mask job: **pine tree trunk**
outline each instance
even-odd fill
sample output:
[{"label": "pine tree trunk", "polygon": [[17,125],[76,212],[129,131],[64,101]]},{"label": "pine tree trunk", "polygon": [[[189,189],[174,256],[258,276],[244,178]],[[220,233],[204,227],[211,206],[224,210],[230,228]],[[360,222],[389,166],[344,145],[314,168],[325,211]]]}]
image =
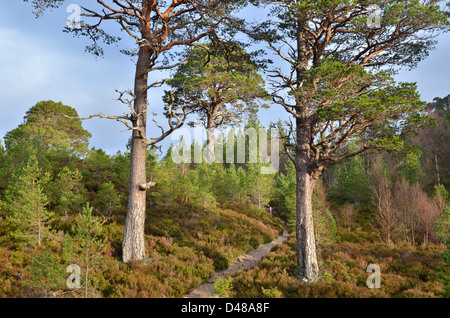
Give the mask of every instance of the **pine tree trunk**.
[{"label": "pine tree trunk", "polygon": [[212,115],[208,116],[207,117],[207,125],[206,129],[207,141],[207,147],[206,145],[207,151],[207,161],[208,163],[212,162],[215,158],[215,154],[214,133],[214,129],[215,117]]},{"label": "pine tree trunk", "polygon": [[297,118],[296,123],[297,135],[296,156],[295,160],[296,172],[296,235],[297,241],[296,245],[297,253],[297,275],[299,280],[310,282],[316,281],[319,276],[319,271],[316,250],[315,234],[313,220],[312,197],[315,181],[310,171],[309,144],[310,139],[309,120],[306,115],[302,118]]},{"label": "pine tree trunk", "polygon": [[305,168],[301,167],[300,169],[297,169],[297,186],[296,197],[297,201],[296,208],[296,233],[297,243],[296,247],[297,251],[297,275],[300,280],[311,282],[316,281],[319,276],[319,271],[317,259],[313,220],[312,199],[312,194],[315,183],[307,172],[305,172]]},{"label": "pine tree trunk", "polygon": [[151,54],[149,48],[142,47],[139,52],[139,56],[136,68],[135,85],[134,91],[135,95],[134,105],[135,111],[139,116],[133,120],[133,127],[141,129],[141,133],[133,129],[131,147],[131,163],[129,193],[128,206],[122,245],[123,261],[127,262],[131,260],[143,260],[145,256],[144,229],[146,209],[146,191],[139,188],[139,184],[146,184],[146,140],[141,135],[145,136],[147,115],[145,110],[147,106],[147,87],[148,77],[147,72],[148,64]]},{"label": "pine tree trunk", "polygon": [[[311,119],[310,116],[309,105],[303,104],[301,100],[297,100],[296,137],[295,165],[296,169],[296,229],[297,275],[298,279],[308,282],[315,282],[319,277],[319,269],[317,259],[312,204],[312,195],[315,179],[311,177],[310,164]],[[298,17],[297,24],[297,63],[296,67],[297,87],[303,86],[302,79],[308,68],[308,41],[306,37],[305,22]]]}]

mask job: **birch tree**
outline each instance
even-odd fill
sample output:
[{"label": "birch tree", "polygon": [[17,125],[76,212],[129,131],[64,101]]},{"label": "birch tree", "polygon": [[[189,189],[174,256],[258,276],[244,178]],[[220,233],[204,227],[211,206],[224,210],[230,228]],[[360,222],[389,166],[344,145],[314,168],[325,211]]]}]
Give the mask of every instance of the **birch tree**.
[{"label": "birch tree", "polygon": [[376,218],[387,243],[392,244],[392,237],[400,221],[399,212],[396,208],[393,193],[393,185],[389,175],[380,156],[379,156],[373,165],[371,174],[373,182],[372,189],[372,197],[373,203],[377,210]]}]

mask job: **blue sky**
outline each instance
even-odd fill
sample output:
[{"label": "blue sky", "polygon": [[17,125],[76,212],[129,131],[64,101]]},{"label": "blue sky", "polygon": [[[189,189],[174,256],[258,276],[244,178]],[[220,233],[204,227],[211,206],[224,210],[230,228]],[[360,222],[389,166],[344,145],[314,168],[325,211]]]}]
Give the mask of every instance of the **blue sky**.
[{"label": "blue sky", "polygon": [[[120,115],[127,111],[127,107],[114,99],[118,96],[115,89],[123,90],[133,88],[134,65],[130,58],[119,53],[116,47],[107,48],[104,58],[97,58],[83,51],[87,40],[76,38],[62,31],[69,15],[64,7],[47,13],[37,20],[32,12],[31,5],[20,0],[1,0],[0,8],[0,138],[20,124],[27,110],[41,100],[56,100],[75,108],[81,117],[100,112],[113,115]],[[430,101],[435,97],[442,97],[450,94],[449,76],[450,72],[450,33],[440,36],[437,47],[426,60],[421,62],[417,68],[411,71],[403,71],[395,78],[400,81],[417,82],[423,100]],[[130,134],[121,123],[104,119],[91,119],[82,124],[92,134],[91,145],[111,153],[124,149]],[[265,126],[271,121],[288,118],[281,106],[275,105],[269,109],[260,111],[260,120]],[[162,88],[151,91],[149,98],[151,110],[161,114],[162,105],[161,100]],[[169,136],[163,144],[163,150],[171,141]],[[149,137],[152,131],[158,132],[153,126],[149,126]]]}]

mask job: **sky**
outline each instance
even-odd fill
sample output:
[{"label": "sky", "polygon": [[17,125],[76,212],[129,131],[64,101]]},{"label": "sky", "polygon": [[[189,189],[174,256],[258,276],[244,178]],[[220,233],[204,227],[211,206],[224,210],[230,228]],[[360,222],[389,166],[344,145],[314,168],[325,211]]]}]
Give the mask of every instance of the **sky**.
[{"label": "sky", "polygon": [[[87,40],[62,32],[71,13],[66,12],[67,6],[46,13],[37,20],[33,14],[31,4],[18,0],[0,0],[0,138],[23,122],[23,118],[27,110],[38,102],[44,100],[60,101],[64,104],[74,107],[82,118],[100,112],[110,115],[121,115],[128,111],[127,107],[116,100],[118,96],[115,90],[132,89],[134,74],[134,63],[129,57],[119,53],[119,49],[113,46],[106,48],[104,58],[97,58],[84,51]],[[412,71],[403,70],[395,78],[399,81],[416,82],[423,101],[431,101],[435,97],[443,97],[450,94],[450,34],[445,34],[439,37],[439,42],[435,50]],[[92,119],[83,122],[83,127],[92,134],[90,145],[104,150],[110,154],[125,150],[130,133],[122,123],[106,119]],[[266,126],[271,122],[287,118],[286,112],[279,105],[274,105],[268,110],[261,110],[259,114],[261,123]],[[161,114],[157,117],[163,122],[161,97],[163,92],[163,87],[151,90],[149,97],[151,111]],[[159,131],[150,125],[148,129],[148,137],[154,137]],[[163,151],[171,142],[177,143],[169,137],[162,143]]]}]

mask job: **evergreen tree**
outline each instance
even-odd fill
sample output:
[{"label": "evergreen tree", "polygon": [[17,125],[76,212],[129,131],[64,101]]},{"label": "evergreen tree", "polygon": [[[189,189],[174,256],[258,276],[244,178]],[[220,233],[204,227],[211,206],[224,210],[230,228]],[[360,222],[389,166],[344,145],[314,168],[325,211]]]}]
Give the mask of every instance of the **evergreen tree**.
[{"label": "evergreen tree", "polygon": [[197,201],[199,193],[198,186],[198,172],[195,170],[189,170],[186,175],[180,174],[171,182],[165,190],[170,194],[171,191],[175,196],[174,201],[178,203],[183,207],[189,204],[194,205],[198,203]]},{"label": "evergreen tree", "polygon": [[292,211],[295,211],[296,204],[295,193],[296,184],[295,175],[296,177],[295,167],[291,161],[287,161],[284,169],[284,173],[279,174],[275,181],[275,196],[274,200],[276,203],[278,212],[280,216],[288,222],[288,226],[291,227],[295,226],[295,220],[291,218]]},{"label": "evergreen tree", "polygon": [[95,283],[91,278],[98,270],[101,263],[102,255],[106,246],[106,237],[102,237],[102,227],[103,223],[97,217],[92,214],[93,208],[87,204],[79,215],[76,224],[72,227],[71,234],[66,237],[63,246],[63,258],[70,264],[77,264],[82,270],[82,278],[84,274],[83,296],[87,298],[95,292]]},{"label": "evergreen tree", "polygon": [[62,265],[56,261],[51,252],[43,249],[37,257],[33,258],[33,263],[29,266],[25,268],[31,277],[23,281],[23,285],[31,287],[34,291],[34,295],[38,297],[49,297],[51,292],[63,287],[65,282],[64,277],[64,269]]},{"label": "evergreen tree", "polygon": [[81,212],[83,202],[85,202],[87,197],[87,191],[82,182],[82,175],[78,169],[71,169],[67,167],[64,167],[57,176],[56,180],[52,184],[53,189],[52,193],[55,209],[59,214],[64,215],[67,219],[70,214]]},{"label": "evergreen tree", "polygon": [[121,198],[120,195],[111,182],[106,182],[101,185],[99,190],[97,194],[96,206],[102,211],[110,218],[116,210],[120,207]]},{"label": "evergreen tree", "polygon": [[3,146],[1,139],[0,141],[0,162],[3,162],[3,159],[5,155],[5,150]]},{"label": "evergreen tree", "polygon": [[216,201],[213,192],[213,187],[215,176],[215,171],[214,167],[218,164],[214,163],[209,164],[205,162],[196,165],[196,169],[195,174],[190,172],[190,176],[196,175],[191,181],[194,187],[195,191],[195,200],[199,206],[201,206],[204,210],[214,205]]},{"label": "evergreen tree", "polygon": [[332,196],[339,199],[352,202],[360,206],[370,203],[369,195],[370,197],[369,184],[366,171],[363,163],[363,159],[359,156],[355,156],[340,163],[332,168],[336,175],[334,182],[332,183],[331,192]]},{"label": "evergreen tree", "polygon": [[24,118],[24,123],[6,134],[5,139],[5,144],[8,150],[22,142],[32,139],[40,143],[47,150],[53,149],[58,152],[67,150],[78,155],[85,155],[88,149],[88,142],[91,134],[82,127],[81,122],[75,109],[69,106],[49,100],[39,102],[28,110]]},{"label": "evergreen tree", "polygon": [[221,189],[219,195],[223,202],[230,202],[233,204],[238,202],[242,196],[242,192],[240,180],[236,167],[232,162],[226,169],[222,175],[220,185],[221,183]]},{"label": "evergreen tree", "polygon": [[[296,174],[295,167],[292,162],[288,161],[285,168],[285,174],[281,173],[275,182],[275,203],[282,216],[287,222],[288,227],[295,228],[296,224]],[[326,243],[334,241],[336,239],[337,231],[335,220],[329,209],[325,200],[326,196],[323,184],[319,178],[314,189],[312,198],[313,210],[313,216],[316,227],[315,228],[315,234],[319,243]]]},{"label": "evergreen tree", "polygon": [[227,125],[241,123],[246,116],[257,112],[262,100],[267,99],[268,95],[264,88],[264,79],[257,73],[258,67],[251,57],[236,43],[216,44],[206,44],[193,48],[187,55],[186,62],[178,67],[177,71],[168,83],[176,93],[166,92],[166,105],[188,105],[189,112],[197,114],[207,130],[207,159],[211,160],[215,157],[214,146],[214,130]]},{"label": "evergreen tree", "polygon": [[6,171],[6,155],[5,150],[2,144],[1,139],[0,142],[0,195],[6,187],[7,186],[8,178],[5,177]]},{"label": "evergreen tree", "polygon": [[165,156],[162,158],[161,163],[161,168],[163,169],[164,173],[162,177],[162,178],[171,179],[175,178],[177,174],[178,168],[177,164],[173,161],[174,156],[178,156],[173,154],[176,150],[175,145],[174,147],[172,143],[168,149]]},{"label": "evergreen tree", "polygon": [[410,184],[414,184],[423,180],[423,174],[420,161],[421,156],[421,152],[416,150],[417,151],[408,151],[407,150],[405,154],[401,154],[400,159],[398,166],[400,170],[398,173],[399,175],[404,177],[408,180]]},{"label": "evergreen tree", "polygon": [[41,247],[44,240],[52,236],[52,231],[49,223],[53,220],[54,213],[48,210],[47,211],[48,199],[43,190],[50,178],[49,174],[42,171],[39,166],[36,156],[32,155],[28,160],[27,164],[14,173],[5,194],[5,206],[8,212],[7,217],[12,226],[12,231],[10,234],[17,244],[22,245],[32,245],[36,247]]},{"label": "evergreen tree", "polygon": [[328,204],[326,200],[327,195],[326,190],[323,184],[322,179],[318,179],[313,190],[312,200],[313,214],[313,219],[315,226],[315,236],[319,243],[331,243],[336,241],[337,235],[337,228],[336,221],[334,217],[329,209]]},{"label": "evergreen tree", "polygon": [[[252,4],[264,6],[270,17],[252,24],[247,30],[254,40],[262,41],[279,59],[279,63],[267,68],[272,82],[271,96],[273,101],[284,108],[292,120],[292,145],[289,154],[297,169],[297,275],[300,280],[315,281],[319,276],[312,212],[312,195],[315,183],[323,172],[338,161],[372,150],[400,150],[403,145],[401,137],[429,125],[430,119],[423,112],[425,103],[421,101],[415,83],[395,83],[393,75],[400,67],[415,67],[417,63],[426,57],[440,31],[447,31],[450,25],[449,14],[444,1],[358,1],[312,0],[308,1],[252,1]],[[380,23],[375,26],[370,21],[367,8],[369,3],[379,5]],[[361,140],[356,151],[346,149],[347,142],[356,139]]]},{"label": "evergreen tree", "polygon": [[87,156],[84,161],[87,169],[83,170],[83,175],[87,181],[88,187],[89,188],[97,189],[103,183],[114,178],[115,174],[113,168],[113,162],[110,156],[103,150],[93,147],[89,151]]},{"label": "evergreen tree", "polygon": [[239,195],[238,200],[243,203],[247,203],[248,201],[248,194],[250,189],[248,188],[249,184],[247,181],[247,174],[245,169],[241,166],[240,165],[237,169],[237,179],[239,183],[238,189],[240,190],[237,194]]},{"label": "evergreen tree", "polygon": [[186,143],[184,136],[182,136],[178,144],[172,148],[170,153],[171,157],[170,159],[171,161],[176,163],[178,169],[182,175],[186,175],[190,164],[192,163],[192,157],[191,149]]},{"label": "evergreen tree", "polygon": [[[128,151],[123,153],[119,151],[114,155],[112,157],[113,165],[115,173],[116,178],[113,182],[114,186],[120,194],[125,194],[128,192],[128,188],[130,175],[130,169],[129,165],[130,159],[130,154]],[[153,171],[150,173],[154,173]]]},{"label": "evergreen tree", "polygon": [[257,163],[250,163],[246,165],[248,166],[247,173],[247,184],[248,194],[251,200],[258,208],[262,208],[266,206],[269,202],[273,191],[273,176],[268,174],[261,174],[261,168],[267,166],[267,164],[263,164],[259,162]]}]

